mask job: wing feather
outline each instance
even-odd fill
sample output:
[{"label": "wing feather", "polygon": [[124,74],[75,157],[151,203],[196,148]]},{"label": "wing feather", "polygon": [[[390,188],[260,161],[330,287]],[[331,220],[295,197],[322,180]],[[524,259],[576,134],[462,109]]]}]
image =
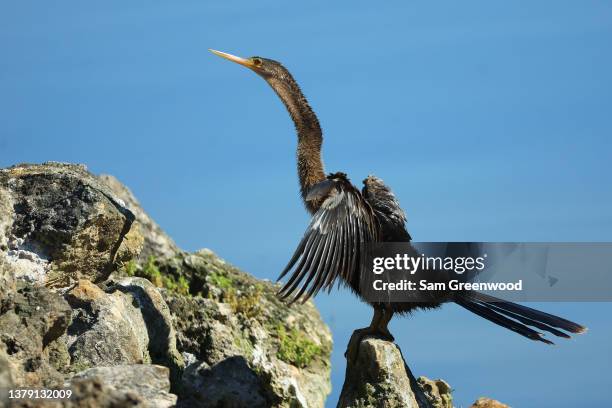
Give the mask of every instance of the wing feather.
[{"label": "wing feather", "polygon": [[304,301],[316,294],[323,288],[331,289],[339,276],[348,284],[361,272],[361,257],[364,253],[364,245],[370,242],[375,242],[379,239],[378,222],[372,208],[362,195],[342,173],[331,174],[326,180],[312,187],[312,194],[306,196],[322,201],[320,207],[313,217],[302,239],[286,267],[280,275],[279,280],[290,273],[289,280],[279,289],[278,296],[292,303],[299,300]]}]

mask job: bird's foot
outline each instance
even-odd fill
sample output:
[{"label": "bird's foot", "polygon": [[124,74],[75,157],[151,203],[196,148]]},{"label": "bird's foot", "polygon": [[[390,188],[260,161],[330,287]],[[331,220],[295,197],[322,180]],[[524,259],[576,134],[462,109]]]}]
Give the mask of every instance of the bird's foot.
[{"label": "bird's foot", "polygon": [[359,351],[359,346],[362,340],[363,340],[367,337],[374,337],[382,339],[388,341],[393,342],[394,338],[386,327],[382,328],[372,327],[370,326],[365,328],[359,329],[354,331],[349,341],[349,343],[345,352],[345,357],[349,362],[354,363],[357,359]]}]

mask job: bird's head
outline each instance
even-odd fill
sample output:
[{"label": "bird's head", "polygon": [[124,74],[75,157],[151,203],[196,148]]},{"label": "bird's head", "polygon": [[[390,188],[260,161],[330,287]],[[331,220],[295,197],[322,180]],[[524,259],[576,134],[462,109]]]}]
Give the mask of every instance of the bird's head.
[{"label": "bird's head", "polygon": [[216,55],[246,67],[250,69],[268,81],[273,78],[282,79],[288,75],[288,71],[278,62],[273,60],[255,56],[248,58],[243,58],[227,53],[210,49],[210,51]]},{"label": "bird's head", "polygon": [[256,73],[267,82],[280,98],[286,107],[294,122],[298,131],[298,137],[301,138],[305,135],[315,135],[310,137],[317,141],[312,145],[315,146],[321,143],[321,129],[317,118],[300,89],[297,83],[287,69],[278,62],[270,59],[259,57],[242,58],[226,53],[210,49],[214,54],[248,68]]}]

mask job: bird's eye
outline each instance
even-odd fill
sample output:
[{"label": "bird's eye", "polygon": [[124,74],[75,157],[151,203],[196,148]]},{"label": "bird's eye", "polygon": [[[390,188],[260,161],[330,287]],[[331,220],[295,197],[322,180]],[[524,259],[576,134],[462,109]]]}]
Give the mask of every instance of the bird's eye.
[{"label": "bird's eye", "polygon": [[259,58],[253,58],[253,64],[258,67],[262,65],[262,60]]}]

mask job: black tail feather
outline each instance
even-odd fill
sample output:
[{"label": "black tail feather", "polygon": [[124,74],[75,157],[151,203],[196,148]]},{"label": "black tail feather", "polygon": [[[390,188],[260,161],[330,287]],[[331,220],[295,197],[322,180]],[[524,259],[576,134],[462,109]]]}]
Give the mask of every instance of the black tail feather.
[{"label": "black tail feather", "polygon": [[521,316],[568,332],[577,334],[584,333],[587,329],[587,328],[572,321],[525,306],[500,299],[486,294],[475,292],[470,292],[467,296],[468,299],[477,301],[483,303],[490,304],[498,308]]},{"label": "black tail feather", "polygon": [[512,312],[499,308],[493,303],[485,304],[485,306],[495,311],[503,314],[524,324],[530,326],[549,332],[559,337],[568,338],[572,337],[564,332],[563,332],[548,325],[535,320],[524,317]]},{"label": "black tail feather", "polygon": [[530,326],[551,333],[559,337],[570,338],[568,334],[558,329],[573,333],[583,333],[587,329],[578,324],[562,318],[521,305],[496,298],[492,296],[476,292],[470,292],[463,295],[454,300],[457,304],[474,313],[492,322],[515,332],[530,339],[537,341],[541,341],[547,344],[555,344],[542,336],[543,335],[527,326]]},{"label": "black tail feather", "polygon": [[552,342],[542,337],[541,334],[520,323],[510,319],[479,303],[461,299],[454,300],[459,305],[472,312],[492,322],[515,332],[532,340],[541,341],[547,344],[555,344]]}]

